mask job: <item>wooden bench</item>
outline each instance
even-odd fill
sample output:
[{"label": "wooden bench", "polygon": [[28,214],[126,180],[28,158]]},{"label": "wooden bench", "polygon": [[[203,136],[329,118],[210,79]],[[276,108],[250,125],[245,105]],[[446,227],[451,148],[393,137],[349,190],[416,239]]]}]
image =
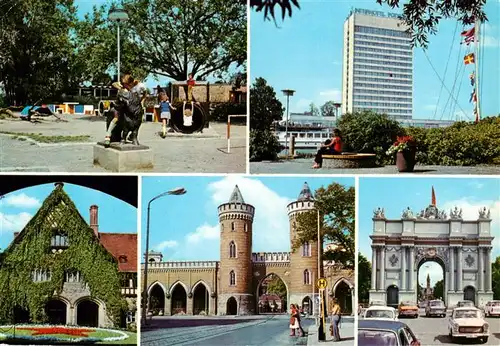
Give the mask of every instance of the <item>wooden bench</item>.
[{"label": "wooden bench", "polygon": [[345,153],[338,155],[323,155],[323,167],[326,168],[336,169],[339,168],[372,168],[376,167],[376,154],[362,153]]}]

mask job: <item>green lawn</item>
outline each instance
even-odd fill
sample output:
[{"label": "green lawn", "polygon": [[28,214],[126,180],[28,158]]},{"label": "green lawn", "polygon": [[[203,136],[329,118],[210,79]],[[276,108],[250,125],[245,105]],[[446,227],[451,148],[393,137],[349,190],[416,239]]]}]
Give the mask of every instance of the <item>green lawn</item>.
[{"label": "green lawn", "polygon": [[46,136],[41,134],[31,133],[16,132],[4,131],[0,131],[0,133],[5,134],[12,135],[14,139],[23,140],[27,140],[23,137],[29,138],[41,143],[52,143],[73,142],[86,142],[90,140],[90,136],[86,135],[70,136]]}]

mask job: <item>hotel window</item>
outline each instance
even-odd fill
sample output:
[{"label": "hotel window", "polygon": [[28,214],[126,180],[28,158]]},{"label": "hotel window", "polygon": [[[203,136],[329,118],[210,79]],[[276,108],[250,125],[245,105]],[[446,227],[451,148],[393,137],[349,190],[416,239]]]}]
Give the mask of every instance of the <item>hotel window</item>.
[{"label": "hotel window", "polygon": [[305,269],[303,273],[303,279],[304,285],[310,285],[311,283],[311,274],[309,270],[307,269]]},{"label": "hotel window", "polygon": [[235,226],[234,222],[231,222],[231,231],[235,231]]},{"label": "hotel window", "polygon": [[307,242],[302,245],[302,256],[305,257],[310,257],[311,255],[311,245]]},{"label": "hotel window", "polygon": [[32,271],[32,278],[33,282],[43,282],[50,281],[51,279],[51,274],[50,270],[44,270],[34,269],[36,270]]},{"label": "hotel window", "polygon": [[66,271],[65,274],[65,282],[71,283],[80,282],[81,280],[81,276],[79,271],[78,271],[72,270],[74,271]]},{"label": "hotel window", "polygon": [[248,228],[247,229],[248,226],[246,222],[244,225],[244,232],[247,232]]},{"label": "hotel window", "polygon": [[233,272],[232,270],[229,274],[230,278],[229,278],[230,280],[229,285],[232,286],[236,286],[236,278],[234,270]]},{"label": "hotel window", "polygon": [[231,241],[229,245],[229,257],[232,258],[236,258],[236,246],[234,242],[235,241]]},{"label": "hotel window", "polygon": [[60,233],[57,233],[52,236],[51,240],[51,244],[52,252],[56,252],[58,250],[62,250],[68,248],[69,246],[68,236],[64,234]]}]

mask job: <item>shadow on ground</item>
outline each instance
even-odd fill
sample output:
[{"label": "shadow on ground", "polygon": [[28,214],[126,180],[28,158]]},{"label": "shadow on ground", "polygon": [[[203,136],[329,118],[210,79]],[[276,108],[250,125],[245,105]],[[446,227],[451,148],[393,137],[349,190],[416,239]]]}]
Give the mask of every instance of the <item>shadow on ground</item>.
[{"label": "shadow on ground", "polygon": [[215,325],[219,326],[224,325],[231,325],[245,323],[255,321],[254,319],[194,319],[154,319],[148,322],[148,325],[140,327],[142,331],[161,329],[174,328],[194,327]]}]

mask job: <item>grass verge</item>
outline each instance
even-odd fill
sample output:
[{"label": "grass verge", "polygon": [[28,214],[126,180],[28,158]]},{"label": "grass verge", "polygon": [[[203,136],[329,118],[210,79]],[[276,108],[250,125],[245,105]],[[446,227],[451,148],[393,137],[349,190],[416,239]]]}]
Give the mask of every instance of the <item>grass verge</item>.
[{"label": "grass verge", "polygon": [[91,137],[87,135],[69,136],[46,136],[41,134],[31,133],[14,132],[4,131],[0,131],[0,133],[14,136],[13,138],[23,141],[27,139],[24,138],[29,138],[37,142],[42,143],[53,143],[74,142],[88,142]]}]

